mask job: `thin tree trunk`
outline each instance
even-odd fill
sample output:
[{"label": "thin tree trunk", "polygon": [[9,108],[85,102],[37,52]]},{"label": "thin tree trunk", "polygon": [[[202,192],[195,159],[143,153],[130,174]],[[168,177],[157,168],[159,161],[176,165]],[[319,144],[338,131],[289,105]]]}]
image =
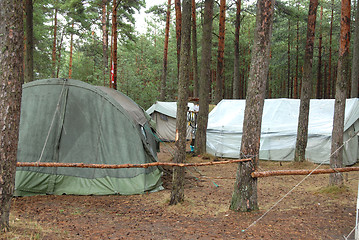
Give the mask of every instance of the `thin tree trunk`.
[{"label": "thin tree trunk", "polygon": [[356,9],[355,21],[354,32],[353,53],[352,65],[351,80],[351,98],[357,98],[358,96],[358,92],[359,72],[359,7],[359,3],[357,0]]},{"label": "thin tree trunk", "polygon": [[[330,164],[331,168],[339,168],[343,167],[343,147],[341,147],[343,144],[343,138],[344,124],[345,110],[346,96],[347,84],[347,80],[349,77],[349,57],[350,35],[350,15],[351,11],[350,0],[341,0],[341,17],[340,38],[340,42],[338,64],[337,74],[336,89],[335,99],[334,114],[332,136],[331,151]],[[342,173],[330,173],[329,184],[332,185],[343,185],[343,177]]]},{"label": "thin tree trunk", "polygon": [[213,18],[212,20],[213,12],[213,0],[205,0],[204,17],[203,29],[202,38],[201,67],[199,87],[199,110],[197,122],[198,124],[196,135],[195,150],[197,154],[201,154],[206,152],[206,132],[208,120],[210,93],[211,69],[211,60],[212,30]]},{"label": "thin tree trunk", "polygon": [[[293,90],[293,98],[296,99],[298,98],[298,83],[299,61],[299,20],[297,20],[296,27],[296,65],[295,74]],[[298,4],[298,8],[299,10],[299,6]]]},{"label": "thin tree trunk", "polygon": [[25,3],[26,23],[26,31],[25,29],[26,35],[26,51],[25,58],[26,56],[25,63],[25,82],[29,82],[33,81],[34,77],[33,72],[33,50],[34,46],[33,39],[33,4],[32,0],[25,0],[24,3]]},{"label": "thin tree trunk", "polygon": [[332,84],[332,38],[333,28],[334,10],[334,0],[332,0],[331,3],[331,16],[330,25],[329,42],[329,54],[328,71],[328,83],[326,89],[328,98],[331,98],[332,96],[331,86]]},{"label": "thin tree trunk", "polygon": [[180,58],[181,37],[181,26],[182,22],[181,9],[181,0],[175,0],[175,4],[176,20],[176,31],[177,49],[177,66],[178,76],[179,76]]},{"label": "thin tree trunk", "polygon": [[9,230],[9,218],[12,195],[14,190],[16,166],[17,158],[16,160],[18,138],[19,122],[20,118],[21,88],[24,79],[23,64],[23,45],[24,41],[23,16],[23,2],[20,0],[8,0],[6,1],[0,1],[0,47],[1,51],[0,58],[0,82],[1,86],[0,95],[0,137],[1,141],[0,168],[0,232],[4,232]]},{"label": "thin tree trunk", "polygon": [[112,53],[113,74],[112,84],[112,88],[117,89],[117,7],[116,9],[117,5],[116,0],[113,0],[112,22],[112,34],[113,38]]},{"label": "thin tree trunk", "polygon": [[316,98],[321,99],[322,97],[322,26],[323,8],[323,6],[321,6],[320,15],[319,35],[319,39],[318,54],[318,68],[317,79],[316,94]]},{"label": "thin tree trunk", "polygon": [[243,132],[241,146],[241,157],[246,156],[253,156],[251,162],[239,163],[237,171],[230,209],[237,211],[252,211],[258,209],[257,194],[257,178],[252,178],[250,174],[258,168],[261,126],[266,86],[269,70],[270,48],[273,20],[274,6],[275,0],[259,0],[257,3],[257,8],[256,29],[253,44],[249,81],[243,126]]},{"label": "thin tree trunk", "polygon": [[167,73],[167,65],[168,59],[167,61],[168,55],[168,48],[169,36],[170,18],[171,0],[168,0],[167,11],[166,21],[165,38],[164,46],[163,65],[163,72],[161,80],[160,99],[161,101],[165,101],[166,97],[166,93]]},{"label": "thin tree trunk", "polygon": [[290,31],[291,33],[290,26],[290,19],[288,19],[288,35],[287,52],[287,87],[288,85],[287,93],[287,97],[290,98],[291,96],[292,90],[291,85],[291,68],[290,59],[291,61],[290,54],[291,45],[290,43],[291,39],[290,38]]},{"label": "thin tree trunk", "polygon": [[312,73],[312,66],[314,46],[315,31],[316,19],[316,15],[318,4],[318,0],[310,0],[309,7],[307,29],[307,37],[305,53],[301,91],[300,108],[298,122],[298,126],[295,152],[294,161],[299,162],[305,161],[305,150],[307,145],[308,135],[308,128],[309,110],[310,100],[312,89],[311,77]]},{"label": "thin tree trunk", "polygon": [[219,103],[223,98],[224,78],[224,59],[225,37],[225,22],[226,0],[220,0],[220,11],[219,22],[218,47],[217,68],[216,84],[215,93],[215,104]]},{"label": "thin tree trunk", "polygon": [[[183,24],[181,35],[181,49],[180,70],[178,88],[178,95],[176,129],[176,134],[178,134],[178,139],[176,139],[176,151],[174,159],[174,162],[179,163],[184,163],[186,156],[186,140],[187,118],[187,107],[189,75],[190,69],[189,64],[190,64],[191,26],[191,0],[183,0],[183,9],[182,26]],[[171,195],[170,200],[170,205],[174,205],[184,201],[184,187],[185,169],[180,167],[173,167],[173,178]]]},{"label": "thin tree trunk", "polygon": [[195,0],[192,0],[192,45],[192,50],[193,58],[192,62],[193,66],[193,80],[194,92],[193,96],[196,97],[200,96],[199,95],[199,85],[198,66],[197,41],[197,32],[196,19],[197,21],[196,14],[196,5]]},{"label": "thin tree trunk", "polygon": [[69,65],[69,76],[68,76],[70,80],[72,77],[72,72],[73,56],[73,37],[74,23],[72,23],[72,29],[70,37],[70,50]]},{"label": "thin tree trunk", "polygon": [[101,20],[103,37],[102,46],[103,60],[103,71],[104,87],[106,84],[104,83],[106,83],[108,68],[108,39],[107,20],[107,11],[106,9],[108,0],[103,0],[102,3],[102,16]]},{"label": "thin tree trunk", "polygon": [[236,0],[236,10],[235,31],[234,52],[234,64],[233,85],[233,99],[239,99],[241,95],[240,92],[242,90],[242,86],[240,77],[240,73],[239,68],[240,68],[239,61],[239,55],[240,55],[239,51],[240,51],[239,47],[239,43],[240,23],[241,3],[241,0]]},{"label": "thin tree trunk", "polygon": [[[55,7],[54,20],[53,40],[52,57],[52,75],[53,79],[55,77],[56,69],[56,47],[57,29],[57,14],[58,10],[56,5]],[[54,4],[57,4],[57,0],[56,3]]]}]

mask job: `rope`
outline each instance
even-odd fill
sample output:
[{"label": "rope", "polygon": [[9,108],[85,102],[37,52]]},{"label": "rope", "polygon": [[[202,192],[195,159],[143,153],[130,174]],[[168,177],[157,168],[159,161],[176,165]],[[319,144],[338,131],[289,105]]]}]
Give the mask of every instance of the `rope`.
[{"label": "rope", "polygon": [[43,156],[44,152],[45,149],[49,138],[49,136],[53,126],[56,114],[58,112],[60,104],[61,99],[65,84],[66,84],[66,80],[63,80],[62,90],[61,91],[59,97],[54,114],[53,115],[53,116],[48,132],[46,139],[39,158],[37,162],[40,162]]},{"label": "rope", "polygon": [[[249,225],[246,229],[242,230],[242,232],[244,232],[251,228],[253,226],[264,217],[275,207],[285,198],[292,192],[303,182],[316,170],[322,165],[324,164],[324,160],[315,168],[307,175],[297,184],[282,197],[271,207],[263,214],[256,220]],[[359,130],[354,134],[339,147],[332,153],[331,153],[330,157],[336,153],[338,151],[353,138],[358,134]]]},{"label": "rope", "polygon": [[343,236],[345,240],[348,240],[349,236],[353,233],[357,226],[356,224],[354,227],[347,236]]}]

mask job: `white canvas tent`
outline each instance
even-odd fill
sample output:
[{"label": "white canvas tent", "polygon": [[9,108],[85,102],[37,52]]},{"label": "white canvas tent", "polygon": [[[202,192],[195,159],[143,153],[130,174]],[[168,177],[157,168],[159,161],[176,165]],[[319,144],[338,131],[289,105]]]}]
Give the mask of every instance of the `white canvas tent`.
[{"label": "white canvas tent", "polygon": [[[159,137],[162,141],[175,141],[176,125],[177,102],[164,102],[158,101],[154,104],[146,111],[156,123],[156,132]],[[189,125],[187,128],[187,139],[191,139],[191,128]],[[193,110],[194,104],[192,103],[188,103],[189,110]]]},{"label": "white canvas tent", "polygon": [[[259,158],[263,160],[292,161],[294,157],[300,101],[299,99],[265,99],[262,122],[260,150]],[[212,111],[209,115],[207,131],[207,152],[220,157],[238,158],[240,149],[245,105],[245,100],[222,100]],[[334,109],[334,99],[328,99],[322,100],[312,99],[310,103],[309,125],[308,142],[306,150],[306,158],[312,162],[329,164],[331,148],[331,139]],[[359,99],[348,99],[346,103],[346,109],[344,127],[344,141],[354,137],[345,145],[344,152],[344,165],[351,165],[357,162],[358,156],[358,136],[353,136],[359,129]]]}]

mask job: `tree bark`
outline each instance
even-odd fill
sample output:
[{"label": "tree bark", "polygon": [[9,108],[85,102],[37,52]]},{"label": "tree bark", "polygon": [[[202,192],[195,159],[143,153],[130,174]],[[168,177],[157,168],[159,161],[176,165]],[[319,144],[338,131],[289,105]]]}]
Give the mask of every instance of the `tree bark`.
[{"label": "tree bark", "polygon": [[244,156],[251,156],[253,161],[249,162],[239,163],[236,176],[236,181],[234,187],[230,209],[237,211],[252,211],[258,209],[257,194],[257,178],[252,178],[251,173],[255,171],[258,166],[261,128],[262,117],[265,95],[266,86],[269,70],[270,48],[273,21],[274,7],[275,0],[259,0],[257,4],[256,29],[253,44],[248,90],[247,94],[245,112],[243,126],[243,132],[241,146],[241,158]]},{"label": "tree bark", "polygon": [[211,67],[212,28],[213,20],[212,18],[213,14],[213,0],[205,0],[204,14],[202,40],[201,64],[199,88],[199,110],[197,122],[198,125],[196,135],[195,148],[196,154],[201,154],[206,152],[206,131],[208,122],[208,118],[210,95]]},{"label": "tree bark", "polygon": [[318,54],[318,66],[317,79],[316,94],[316,98],[320,99],[323,98],[322,91],[322,69],[322,24],[323,10],[323,6],[321,6],[320,15],[319,35]]},{"label": "tree bark", "polygon": [[288,86],[287,93],[287,97],[290,98],[291,98],[292,94],[291,74],[291,63],[290,52],[291,46],[290,41],[291,43],[290,35],[291,32],[290,29],[291,22],[290,24],[290,19],[288,19],[288,35],[287,52],[287,88]]},{"label": "tree bark", "polygon": [[329,53],[328,72],[328,80],[326,88],[326,90],[328,98],[331,98],[332,96],[331,85],[332,87],[332,38],[333,28],[334,10],[334,0],[332,0],[331,3],[331,19],[330,24],[329,43]]},{"label": "tree bark", "polygon": [[[181,40],[181,53],[178,89],[178,94],[176,130],[176,134],[178,134],[178,139],[176,139],[176,151],[174,159],[174,163],[184,163],[186,156],[186,140],[187,118],[187,106],[189,78],[190,66],[190,48],[191,40],[190,36],[191,32],[191,0],[183,0],[183,8]],[[184,185],[185,169],[180,167],[173,167],[173,178],[171,195],[170,200],[170,205],[174,205],[184,201]]]},{"label": "tree bark", "polygon": [[241,0],[236,0],[236,11],[235,30],[234,53],[234,65],[233,84],[233,99],[239,99],[241,94],[239,93],[242,89],[240,75],[239,66],[239,55],[240,55],[239,51],[240,51],[239,47],[239,43],[240,23],[241,3]]},{"label": "tree bark", "polygon": [[5,1],[0,1],[0,47],[1,51],[0,58],[0,82],[1,86],[0,95],[0,140],[1,147],[0,162],[0,233],[9,230],[9,218],[11,199],[14,191],[15,179],[17,146],[18,140],[18,134],[20,115],[20,109],[22,85],[24,79],[23,64],[23,5],[21,0],[9,0]]},{"label": "tree bark", "polygon": [[103,38],[102,45],[103,61],[102,59],[103,69],[104,86],[106,85],[106,81],[108,74],[107,76],[108,70],[108,39],[107,20],[107,8],[106,10],[108,0],[103,0],[102,3],[102,15],[101,19],[102,31]]},{"label": "tree bark", "polygon": [[197,41],[197,27],[196,20],[197,22],[196,13],[196,5],[195,0],[192,0],[192,36],[191,34],[192,40],[192,55],[193,61],[192,59],[193,69],[193,84],[194,90],[193,95],[194,97],[198,97],[199,95],[199,85],[198,66]]},{"label": "tree bark", "polygon": [[[350,35],[350,13],[351,11],[350,0],[341,0],[341,16],[340,39],[339,53],[337,74],[335,99],[334,114],[332,136],[331,150],[330,165],[333,168],[339,168],[343,167],[343,147],[341,147],[343,144],[343,138],[344,124],[345,110],[346,96],[347,84],[347,80],[349,77],[349,57]],[[343,185],[343,178],[342,174],[338,172],[330,174],[329,183],[331,185]]]},{"label": "tree bark", "polygon": [[215,104],[217,104],[223,99],[224,77],[224,60],[225,38],[225,22],[226,0],[220,0],[220,11],[219,22],[218,47],[217,68],[216,86],[215,91]]},{"label": "tree bark", "polygon": [[113,39],[112,46],[112,56],[113,72],[112,87],[113,89],[117,89],[117,5],[116,0],[113,0],[112,22],[112,33]]},{"label": "tree bark", "polygon": [[308,128],[309,110],[310,100],[312,89],[311,77],[312,73],[312,66],[314,45],[315,31],[316,19],[316,15],[318,4],[318,0],[310,0],[309,7],[307,29],[307,37],[304,62],[302,84],[301,90],[300,109],[299,113],[297,134],[295,154],[294,161],[301,162],[305,160],[305,150],[307,145],[308,133]]},{"label": "tree bark", "polygon": [[26,51],[25,58],[26,56],[25,63],[25,82],[29,82],[33,81],[34,77],[33,72],[33,50],[34,46],[33,39],[33,4],[32,0],[25,0],[24,3],[25,3],[26,23],[25,27],[27,28],[25,29],[26,35]]},{"label": "tree bark", "polygon": [[359,3],[357,0],[356,9],[355,21],[354,32],[353,53],[352,65],[351,80],[351,98],[357,98],[358,96],[358,92],[359,72],[359,7]]},{"label": "tree bark", "polygon": [[165,38],[164,46],[163,65],[163,71],[161,81],[160,95],[160,99],[161,101],[165,101],[166,97],[166,91],[167,75],[168,49],[169,36],[170,18],[171,0],[168,0],[167,11],[166,21]]},{"label": "tree bark", "polygon": [[56,5],[57,3],[57,1],[56,0],[55,7],[54,19],[53,34],[53,39],[52,56],[52,75],[53,79],[56,75],[56,51],[57,33],[57,14],[58,10]]},{"label": "tree bark", "polygon": [[178,75],[179,77],[180,60],[180,56],[181,38],[181,27],[182,23],[181,5],[181,0],[175,0],[175,4],[176,20],[176,31],[177,49],[177,67]]}]

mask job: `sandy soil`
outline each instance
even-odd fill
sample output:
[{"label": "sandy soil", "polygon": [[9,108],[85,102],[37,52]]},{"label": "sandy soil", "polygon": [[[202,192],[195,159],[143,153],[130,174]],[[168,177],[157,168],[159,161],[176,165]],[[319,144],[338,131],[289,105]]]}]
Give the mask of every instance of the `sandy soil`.
[{"label": "sandy soil", "polygon": [[[45,239],[267,239],[345,239],[355,226],[356,203],[358,182],[358,173],[354,172],[345,174],[345,184],[347,188],[339,193],[323,192],[327,187],[329,180],[329,175],[315,175],[308,178],[282,201],[273,207],[276,203],[305,177],[303,176],[287,176],[262,178],[258,180],[258,187],[259,211],[248,213],[233,212],[228,209],[235,180],[236,164],[228,164],[196,168],[190,167],[186,169],[185,202],[176,206],[168,206],[171,186],[171,169],[166,168],[163,179],[165,190],[159,192],[128,196],[41,196],[13,198],[11,215],[18,221],[35,221],[43,230],[38,238]],[[260,161],[260,170],[287,169],[313,169],[316,165],[308,163],[297,165],[292,163]],[[173,149],[170,143],[162,146],[159,155],[160,161],[170,161]],[[200,157],[192,157],[187,161],[198,162],[209,161]],[[274,207],[270,211],[263,217],[264,212]],[[354,233],[348,237],[353,240]]]}]

